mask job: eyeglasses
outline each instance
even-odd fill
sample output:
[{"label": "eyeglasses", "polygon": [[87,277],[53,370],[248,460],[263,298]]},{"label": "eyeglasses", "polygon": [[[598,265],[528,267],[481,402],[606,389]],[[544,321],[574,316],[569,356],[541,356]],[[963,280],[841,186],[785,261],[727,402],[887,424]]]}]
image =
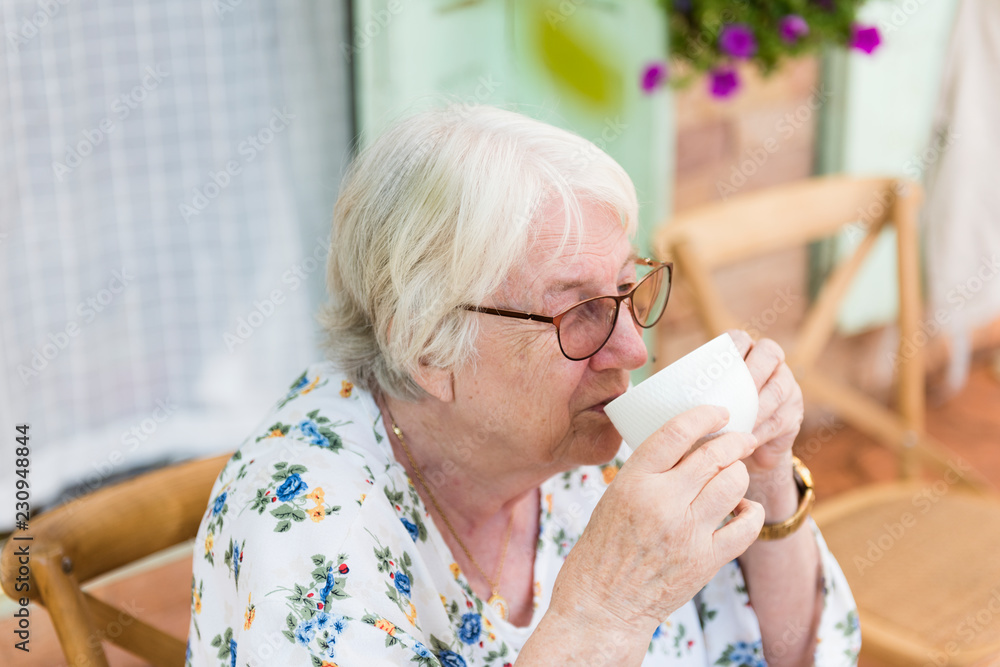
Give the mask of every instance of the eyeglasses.
[{"label": "eyeglasses", "polygon": [[480,306],[463,306],[469,311],[519,319],[550,323],[555,326],[561,351],[569,359],[575,361],[586,359],[596,354],[605,345],[612,335],[622,301],[629,300],[631,315],[636,324],[643,328],[650,328],[656,324],[664,312],[671,288],[673,263],[640,258],[636,260],[638,276],[636,284],[628,293],[615,296],[599,296],[586,299],[551,317],[532,313]]}]

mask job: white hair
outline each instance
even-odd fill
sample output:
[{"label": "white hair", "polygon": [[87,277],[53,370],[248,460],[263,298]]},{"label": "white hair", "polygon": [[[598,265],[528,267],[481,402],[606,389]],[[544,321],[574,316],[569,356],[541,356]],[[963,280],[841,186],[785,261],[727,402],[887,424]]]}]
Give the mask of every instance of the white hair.
[{"label": "white hair", "polygon": [[592,143],[572,133],[513,112],[486,106],[455,105],[417,114],[389,128],[352,162],[335,207],[327,276],[330,300],[320,313],[326,353],[354,384],[371,391],[380,390],[399,398],[414,400],[426,395],[412,377],[421,364],[454,369],[474,359],[479,318],[460,306],[483,303],[500,289],[510,272],[524,260],[541,212],[550,204],[560,205],[565,214],[564,242],[580,222],[580,201],[588,200],[616,212],[629,236],[636,230],[638,210],[635,188],[623,168]]}]

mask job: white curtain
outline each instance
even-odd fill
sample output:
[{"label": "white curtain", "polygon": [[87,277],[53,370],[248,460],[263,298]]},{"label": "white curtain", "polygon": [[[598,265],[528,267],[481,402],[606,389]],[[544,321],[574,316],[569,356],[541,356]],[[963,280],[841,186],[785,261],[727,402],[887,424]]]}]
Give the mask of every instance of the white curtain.
[{"label": "white curtain", "polygon": [[[50,506],[135,469],[190,456],[234,449],[306,364],[318,358],[314,312],[324,294],[323,279],[330,214],[347,156],[351,132],[345,3],[267,0],[30,2],[1,0],[0,23],[5,43],[0,55],[0,438],[0,503],[13,508],[15,424],[30,424],[32,507]],[[4,512],[0,527],[10,527],[14,517]]]},{"label": "white curtain", "polygon": [[929,306],[928,323],[949,333],[954,344],[949,379],[954,390],[964,383],[968,370],[973,329],[1000,317],[1000,171],[997,166],[997,155],[1000,150],[1000,78],[1000,3],[995,0],[963,0],[960,4],[952,35],[928,160],[932,165],[927,178],[927,201],[923,211],[926,225]]}]

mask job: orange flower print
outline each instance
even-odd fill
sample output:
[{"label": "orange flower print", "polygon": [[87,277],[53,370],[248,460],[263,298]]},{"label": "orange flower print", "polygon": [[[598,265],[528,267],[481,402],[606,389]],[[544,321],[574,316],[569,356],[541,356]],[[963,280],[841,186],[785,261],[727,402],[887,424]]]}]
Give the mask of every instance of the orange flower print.
[{"label": "orange flower print", "polygon": [[308,515],[312,521],[318,523],[324,519],[326,515],[325,509],[320,505],[318,505],[307,511]]},{"label": "orange flower print", "polygon": [[304,395],[310,392],[315,389],[319,382],[319,376],[317,376],[310,384],[301,390],[300,395]]},{"label": "orange flower print", "polygon": [[552,513],[552,494],[550,493],[545,495],[545,500],[547,508],[547,513],[550,514]]},{"label": "orange flower print", "polygon": [[395,636],[394,635],[396,628],[394,624],[388,620],[383,618],[378,618],[375,623],[375,627],[384,631],[391,636]]},{"label": "orange flower print", "polygon": [[208,555],[210,554],[213,548],[214,544],[214,533],[208,533],[205,540],[205,554]]},{"label": "orange flower print", "polygon": [[450,570],[456,580],[459,579],[460,569],[457,563],[453,562],[449,567]]},{"label": "orange flower print", "polygon": [[353,384],[346,380],[342,380],[342,387],[340,391],[340,396],[344,398],[350,398],[353,388]]},{"label": "orange flower print", "polygon": [[245,620],[244,629],[249,630],[255,618],[255,606],[250,601],[252,594],[248,596],[248,606],[245,612]]},{"label": "orange flower print", "polygon": [[194,611],[196,615],[201,613],[202,606],[201,597],[197,592],[193,592],[193,601]]},{"label": "orange flower print", "polygon": [[266,437],[270,438],[273,437],[283,437],[284,433],[279,429],[273,429]]},{"label": "orange flower print", "polygon": [[605,484],[610,485],[616,476],[618,471],[618,467],[613,464],[609,464],[602,467],[602,474],[603,480]]},{"label": "orange flower print", "polygon": [[411,601],[409,604],[409,612],[405,614],[408,621],[411,625],[416,625],[416,621],[417,611],[415,607]]},{"label": "orange flower print", "polygon": [[306,495],[306,498],[311,500],[318,504],[324,503],[325,493],[322,487],[318,487],[310,493]]},{"label": "orange flower print", "polygon": [[443,606],[446,608],[448,607],[447,599],[442,595],[439,595],[440,598]]},{"label": "orange flower print", "polygon": [[327,661],[322,661],[321,666],[322,667],[337,667],[339,666],[335,663]]},{"label": "orange flower print", "polygon": [[364,502],[366,498],[366,494],[365,493],[361,493],[363,494],[360,494],[360,499],[358,500],[362,503]]}]

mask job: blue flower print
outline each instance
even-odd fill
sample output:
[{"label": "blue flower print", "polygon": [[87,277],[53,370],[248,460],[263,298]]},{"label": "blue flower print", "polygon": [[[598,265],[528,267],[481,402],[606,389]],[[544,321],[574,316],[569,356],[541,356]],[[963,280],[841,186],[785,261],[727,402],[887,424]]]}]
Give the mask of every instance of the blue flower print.
[{"label": "blue flower print", "polygon": [[397,571],[394,576],[394,581],[395,587],[399,592],[408,597],[410,597],[411,590],[409,577],[404,573],[400,571]]},{"label": "blue flower print", "polygon": [[333,570],[332,566],[328,566],[327,570],[326,581],[324,587],[321,591],[318,601],[325,603],[335,583],[334,580]]},{"label": "blue flower print", "polygon": [[343,616],[337,615],[331,615],[327,624],[327,628],[340,635],[346,628],[346,620]]},{"label": "blue flower print", "polygon": [[419,537],[419,530],[417,526],[411,521],[405,518],[401,518],[400,520],[406,529],[410,536],[415,543]]},{"label": "blue flower print", "polygon": [[277,498],[282,502],[286,502],[308,490],[308,485],[303,481],[298,473],[294,473],[286,478],[276,491]]},{"label": "blue flower print", "polygon": [[237,642],[233,639],[229,639],[229,646],[231,667],[235,667],[236,665]]},{"label": "blue flower print", "polygon": [[437,655],[442,667],[466,667],[466,661],[458,654],[448,650],[443,650]]},{"label": "blue flower print", "polygon": [[240,566],[240,559],[241,555],[240,548],[239,544],[234,541],[232,548],[232,556],[234,576],[235,579],[238,583],[239,576]]},{"label": "blue flower print", "polygon": [[308,378],[307,373],[303,373],[298,379],[290,388],[290,393],[296,392],[306,387],[309,382]]},{"label": "blue flower print", "polygon": [[418,641],[414,645],[412,649],[417,656],[423,658],[427,658],[431,657],[431,654],[427,647],[422,643]]},{"label": "blue flower print", "polygon": [[228,491],[224,491],[215,498],[212,511],[213,515],[216,515],[220,512],[224,505],[227,497]]},{"label": "blue flower print", "polygon": [[309,438],[311,444],[317,445],[325,447],[329,447],[330,443],[327,437],[320,432],[318,424],[312,420],[306,419],[301,422],[298,427],[303,434]]},{"label": "blue flower print", "polygon": [[296,628],[294,633],[297,641],[304,645],[308,645],[314,638],[316,630],[316,623],[314,619],[309,619],[300,622]]},{"label": "blue flower print", "polygon": [[474,643],[478,640],[481,633],[481,618],[479,614],[471,612],[462,615],[462,624],[458,631],[459,637],[463,642],[470,645]]},{"label": "blue flower print", "polygon": [[753,643],[741,641],[732,646],[732,650],[729,654],[729,658],[730,664],[751,667],[767,667],[762,654],[762,642],[759,640]]}]

